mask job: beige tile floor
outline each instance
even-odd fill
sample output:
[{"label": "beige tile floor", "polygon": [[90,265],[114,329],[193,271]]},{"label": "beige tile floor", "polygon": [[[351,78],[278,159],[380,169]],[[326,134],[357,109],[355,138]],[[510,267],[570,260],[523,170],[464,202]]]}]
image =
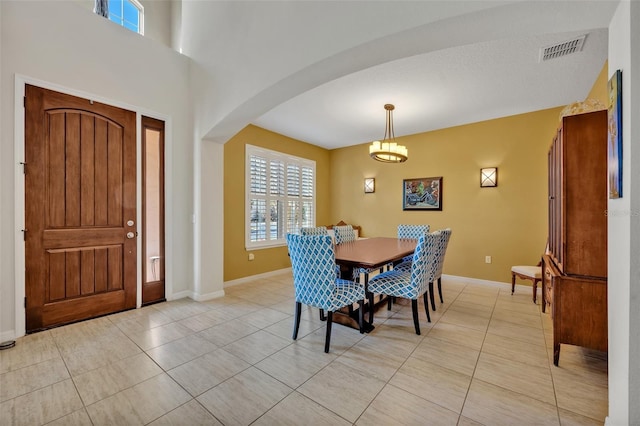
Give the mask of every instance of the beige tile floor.
[{"label": "beige tile floor", "polygon": [[0,352],[0,425],[251,425],[516,425],[602,425],[607,412],[607,355],[563,344],[559,367],[552,366],[551,319],[532,303],[529,289],[522,287],[512,296],[508,285],[491,286],[444,279],[443,285],[445,304],[438,304],[429,325],[421,312],[422,336],[414,334],[410,304],[399,301],[391,311],[381,308],[375,318],[376,330],[366,335],[339,325],[334,325],[330,354],[323,353],[325,327],[316,309],[304,309],[298,341],[292,341],[293,288],[290,272],[228,288],[226,297],[202,303],[185,299],[164,303],[29,335],[18,340],[15,348]]}]

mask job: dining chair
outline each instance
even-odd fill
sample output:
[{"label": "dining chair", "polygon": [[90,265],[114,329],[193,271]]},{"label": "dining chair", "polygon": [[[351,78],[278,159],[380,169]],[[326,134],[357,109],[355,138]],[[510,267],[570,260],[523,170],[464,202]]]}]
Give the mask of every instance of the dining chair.
[{"label": "dining chair", "polygon": [[[433,263],[436,262],[437,250],[440,238],[440,232],[429,233],[419,236],[410,269],[394,269],[373,277],[368,284],[368,295],[369,302],[373,307],[373,293],[385,294],[389,297],[401,297],[411,300],[414,325],[416,334],[420,336],[420,331],[418,311],[418,298],[422,296],[428,322],[431,322],[427,298],[429,281],[433,280]],[[373,323],[373,309],[370,309],[369,322]]]},{"label": "dining chair", "polygon": [[[420,237],[418,236],[428,233],[430,229],[430,225],[420,225],[400,224],[397,228],[397,238],[402,239],[411,239],[416,240]],[[398,264],[404,262],[411,262],[412,258],[412,255],[408,255],[401,260]]]},{"label": "dining chair", "polygon": [[351,306],[357,302],[359,306],[359,323],[360,333],[364,333],[363,322],[363,316],[365,292],[363,287],[353,281],[337,278],[335,272],[335,256],[333,244],[330,235],[313,235],[307,236],[292,234],[287,234],[286,239],[292,266],[295,294],[295,306],[293,340],[297,339],[300,322],[302,304],[318,308],[327,312],[325,347],[324,352],[329,353],[333,313],[338,309]]},{"label": "dining chair", "polygon": [[[431,268],[429,284],[429,294],[431,306],[433,311],[436,311],[434,286],[434,282],[437,282],[439,296],[441,303],[443,303],[441,279],[446,251],[450,237],[452,232],[450,228],[446,228],[438,231],[440,236],[436,248],[436,255],[434,261],[430,266]],[[411,262],[402,262],[393,269],[408,270],[411,266]],[[391,303],[389,303],[389,309],[391,309]]]},{"label": "dining chair", "polygon": [[[437,285],[440,302],[443,303],[442,288],[441,279],[442,275],[445,256],[452,231],[449,227],[444,229],[440,230],[441,234],[440,242],[438,252],[438,260],[436,268],[433,279],[437,281]],[[433,281],[430,281],[430,297],[433,311],[436,311],[435,304],[433,286]]]},{"label": "dining chair", "polygon": [[[430,226],[428,225],[422,225],[400,224],[397,228],[397,239],[408,239],[417,240],[419,236],[425,234],[429,232]],[[393,262],[393,267],[395,268],[402,264],[404,268],[410,268],[413,255],[412,254],[405,257],[398,261]],[[389,296],[388,301],[388,310],[391,310],[392,305],[395,301],[395,298]]]},{"label": "dining chair", "polygon": [[[320,226],[318,227],[303,227],[299,230],[301,235],[329,235],[327,228],[324,226]],[[326,321],[326,317],[324,313],[323,309],[320,309],[319,316],[321,321]],[[341,276],[341,272],[340,265],[336,265],[335,267],[336,271],[336,275],[339,279]]]},{"label": "dining chair", "polygon": [[537,303],[537,289],[538,283],[542,281],[542,267],[540,261],[537,266],[521,265],[513,266],[511,269],[512,279],[511,277],[512,291],[512,295],[514,294],[516,281],[516,277],[532,281],[533,293],[533,303]]},{"label": "dining chair", "polygon": [[301,235],[328,235],[328,231],[326,227],[324,226],[321,226],[317,227],[302,227],[300,230]]},{"label": "dining chair", "polygon": [[333,227],[336,243],[336,244],[340,244],[348,242],[352,242],[356,240],[355,231],[351,225],[346,225],[344,226],[335,226]]}]

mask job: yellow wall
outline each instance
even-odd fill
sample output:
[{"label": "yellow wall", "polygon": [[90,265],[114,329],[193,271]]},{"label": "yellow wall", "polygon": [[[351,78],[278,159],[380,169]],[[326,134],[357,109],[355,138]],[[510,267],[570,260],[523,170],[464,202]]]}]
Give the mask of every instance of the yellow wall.
[{"label": "yellow wall", "polygon": [[[334,224],[341,220],[362,226],[362,236],[394,236],[399,223],[427,223],[434,230],[450,226],[453,230],[444,269],[447,274],[509,283],[512,264],[537,264],[545,247],[547,235],[547,153],[558,124],[561,107],[398,138],[409,149],[409,160],[402,164],[384,164],[371,160],[368,155],[368,143],[330,151],[250,125],[225,144],[225,194],[224,281],[231,280],[289,267],[290,263],[285,248],[254,250],[255,260],[249,261],[244,245],[244,201],[245,175],[244,145],[251,144],[315,160],[317,173],[317,225]],[[402,179],[443,175],[443,211],[402,211]],[[608,72],[606,62],[588,97],[598,99],[606,105]],[[499,183],[497,188],[479,188],[480,167],[499,167]],[[363,194],[364,177],[376,177],[376,191],[372,194]],[[485,264],[486,255],[492,256],[492,264]]]},{"label": "yellow wall", "polygon": [[248,260],[248,252],[245,247],[245,145],[250,144],[316,161],[316,197],[317,203],[316,212],[317,224],[329,223],[329,193],[330,155],[328,150],[271,132],[255,126],[249,125],[233,137],[224,147],[224,281],[227,281],[289,267],[291,266],[287,253],[286,247],[271,248],[251,251],[256,257],[252,262]]},{"label": "yellow wall", "polygon": [[[450,227],[453,232],[447,253],[444,272],[448,274],[509,283],[511,266],[518,264],[537,264],[544,250],[547,236],[547,153],[557,126],[560,108],[541,111],[397,138],[397,142],[407,146],[410,160],[401,164],[387,164],[374,161],[368,157],[368,145],[360,145],[332,151],[331,202],[333,219],[361,225],[364,236],[395,236],[398,223],[429,224],[432,230]],[[442,176],[443,211],[402,211],[402,179]],[[494,188],[479,188],[480,168],[498,166],[498,186]],[[364,177],[375,177],[377,190],[372,194],[364,194],[362,189]],[[492,256],[492,264],[485,264],[486,255]]]}]

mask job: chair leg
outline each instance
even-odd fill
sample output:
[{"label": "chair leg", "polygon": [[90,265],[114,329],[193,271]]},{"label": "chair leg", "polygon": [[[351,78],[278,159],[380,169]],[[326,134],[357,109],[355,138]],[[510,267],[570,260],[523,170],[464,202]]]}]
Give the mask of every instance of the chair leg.
[{"label": "chair leg", "polygon": [[387,307],[389,312],[392,308],[392,296],[387,296],[388,298]]},{"label": "chair leg", "polygon": [[325,314],[323,309],[319,309],[320,320],[322,321],[326,321],[326,319]]},{"label": "chair leg", "polygon": [[364,334],[365,330],[364,329],[364,309],[365,303],[364,305],[364,300],[360,300],[359,302],[358,300],[359,307],[358,311],[359,328],[360,334]]},{"label": "chair leg", "polygon": [[419,319],[418,312],[418,306],[417,308],[418,303],[417,299],[412,299],[412,308],[413,318],[415,329],[417,335],[420,335]]},{"label": "chair leg", "polygon": [[431,305],[432,309],[435,313],[436,309],[435,302],[434,287],[433,282],[430,282],[429,285],[429,291],[428,289]]},{"label": "chair leg", "polygon": [[537,298],[537,291],[538,281],[540,280],[534,279],[533,284],[533,303],[536,304]]},{"label": "chair leg", "polygon": [[428,299],[426,291],[423,295],[423,298],[425,309],[426,314],[428,322],[430,323],[431,321],[430,315],[428,307]]},{"label": "chair leg", "polygon": [[370,292],[368,292],[367,297],[368,295],[369,311],[369,324],[371,325],[373,324],[374,312],[374,294]]},{"label": "chair leg", "polygon": [[299,328],[301,312],[301,302],[296,302],[294,318],[294,326],[293,337],[292,335],[293,340],[296,340],[297,338]]},{"label": "chair leg", "polygon": [[515,273],[512,272],[512,277],[511,281],[512,287],[512,295],[513,295],[515,290],[515,286],[516,278]]},{"label": "chair leg", "polygon": [[333,313],[332,311],[328,311],[327,314],[326,336],[325,343],[325,348],[324,352],[327,353],[329,352],[330,344],[331,332]]},{"label": "chair leg", "polygon": [[438,285],[438,290],[440,301],[442,304],[443,302],[442,292],[441,281],[441,277],[439,277],[438,280],[437,287]]}]

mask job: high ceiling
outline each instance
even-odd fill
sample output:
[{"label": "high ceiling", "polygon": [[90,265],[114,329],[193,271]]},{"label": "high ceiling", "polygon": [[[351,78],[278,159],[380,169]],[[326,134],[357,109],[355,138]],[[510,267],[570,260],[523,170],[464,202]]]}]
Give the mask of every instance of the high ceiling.
[{"label": "high ceiling", "polygon": [[[183,27],[188,24],[189,32],[183,31],[183,51],[196,61],[212,82],[200,105],[202,132],[211,140],[223,142],[249,123],[307,142],[330,149],[369,142],[383,137],[385,120],[384,103],[395,103],[394,121],[395,137],[564,105],[586,97],[607,58],[608,45],[607,28],[618,1],[424,1],[420,2],[376,1],[317,2],[309,1],[269,2],[213,2],[184,0],[183,5]],[[580,52],[547,61],[540,61],[540,49],[586,35],[583,48]],[[205,99],[210,96],[219,101],[214,103]]]}]

